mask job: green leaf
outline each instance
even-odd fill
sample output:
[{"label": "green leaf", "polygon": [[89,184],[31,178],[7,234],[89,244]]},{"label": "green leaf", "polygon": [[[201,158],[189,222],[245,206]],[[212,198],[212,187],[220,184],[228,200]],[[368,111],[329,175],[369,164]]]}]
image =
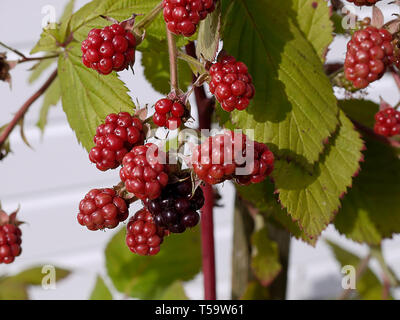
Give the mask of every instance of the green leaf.
[{"label": "green leaf", "polygon": [[28,298],[28,293],[25,285],[22,283],[11,280],[13,279],[6,278],[1,280],[0,281],[0,300],[27,300]]},{"label": "green leaf", "polygon": [[261,283],[262,285],[267,286],[275,279],[280,272],[282,268],[279,259],[279,255],[278,244],[274,241],[270,240],[268,234],[267,227],[263,227],[263,228],[255,232],[252,236],[252,241],[253,249],[251,266],[253,270],[255,275]]},{"label": "green leaf", "polygon": [[218,7],[213,13],[208,15],[206,19],[200,22],[198,29],[198,38],[196,48],[196,53],[197,57],[202,57],[208,61],[214,61],[218,50],[220,38],[220,28],[221,24],[220,19],[220,6],[218,2]]},{"label": "green leaf", "polygon": [[[149,47],[143,51],[141,61],[144,68],[144,74],[147,80],[155,90],[163,94],[166,94],[170,92],[170,70],[168,50],[166,41],[161,41],[154,39]],[[192,82],[192,73],[187,63],[181,60],[178,60],[178,65],[179,85],[181,89],[185,91]]]},{"label": "green leaf", "polygon": [[176,281],[170,285],[164,292],[160,297],[159,300],[189,300],[186,294],[183,286],[181,281]]},{"label": "green leaf", "polygon": [[358,132],[354,130],[353,126],[349,119],[341,112],[340,115],[341,125],[335,136],[331,140],[320,160],[315,166],[313,172],[310,174],[306,172],[296,163],[283,160],[277,160],[275,169],[273,175],[281,203],[287,210],[293,219],[298,221],[300,228],[311,237],[315,237],[319,235],[333,219],[339,209],[340,203],[340,198],[352,184],[352,177],[359,169],[359,162],[362,157],[361,150],[363,147],[363,143],[359,136]]},{"label": "green leaf", "polygon": [[[356,289],[361,299],[368,300],[373,300],[382,299],[383,287],[379,280],[371,270],[372,269],[368,268],[356,279]],[[327,240],[327,244],[331,247],[336,258],[342,267],[348,265],[350,265],[357,269],[361,262],[361,258],[357,256],[332,242]]]},{"label": "green leaf", "polygon": [[241,298],[241,300],[269,300],[270,296],[268,288],[263,286],[257,281],[251,281],[253,282],[249,282],[244,294]]},{"label": "green leaf", "polygon": [[379,244],[385,238],[391,238],[394,233],[400,233],[400,161],[395,149],[378,141],[366,137],[366,142],[365,161],[361,166],[360,174],[354,179],[353,186],[342,202],[342,208],[337,216],[335,220],[335,226],[340,233],[344,234],[349,238],[358,242],[365,242],[369,244]]},{"label": "green leaf", "polygon": [[82,63],[80,57],[80,49],[79,44],[70,45],[68,52],[64,55],[60,56],[58,68],[61,87],[62,99],[63,108],[67,116],[70,126],[74,131],[79,142],[89,151],[93,145],[93,137],[97,127],[105,118],[109,113],[124,111],[132,112],[135,107],[124,84],[115,73],[106,76],[100,75],[95,71],[85,67]]},{"label": "green leaf", "polygon": [[102,277],[98,276],[96,282],[94,289],[92,291],[91,295],[90,300],[113,300],[112,294],[111,293],[104,281]]},{"label": "green leaf", "polygon": [[59,78],[57,77],[46,91],[44,95],[44,98],[40,112],[38,121],[37,121],[36,125],[41,131],[43,133],[46,125],[47,123],[47,117],[51,106],[56,106],[59,101],[60,101],[61,97],[61,91]]},{"label": "green leaf", "polygon": [[379,105],[371,101],[365,100],[351,99],[349,100],[339,100],[338,103],[339,107],[344,111],[349,118],[358,122],[368,127],[373,128],[375,121],[374,116],[379,110]]},{"label": "green leaf", "polygon": [[45,71],[55,62],[56,62],[56,58],[52,59],[47,59],[41,60],[33,66],[32,71],[28,79],[28,82],[31,83],[35,82],[36,80],[40,78],[40,77],[43,73]]},{"label": "green leaf", "polygon": [[64,9],[63,13],[60,19],[60,24],[61,22],[60,29],[59,33],[61,38],[63,42],[64,41],[67,35],[67,31],[69,21],[73,13],[74,8],[75,4],[75,0],[70,0],[66,5]]},{"label": "green leaf", "polygon": [[338,108],[330,81],[324,73],[321,60],[311,45],[291,17],[296,15],[291,1],[260,0],[256,1],[245,0],[225,1],[223,3],[224,20],[223,37],[225,49],[239,60],[246,63],[253,78],[256,88],[256,94],[249,108],[244,111],[233,111],[232,120],[236,127],[246,129],[254,129],[255,140],[266,143],[280,156],[293,158],[303,164],[311,164],[317,161],[324,148],[324,143],[336,130],[338,123]]},{"label": "green leaf", "polygon": [[318,54],[322,61],[325,61],[325,57],[328,47],[333,40],[333,24],[330,19],[330,9],[326,0],[293,0],[293,8],[297,14],[296,18],[300,28],[303,32]]},{"label": "green leaf", "polygon": [[56,51],[58,48],[57,43],[59,34],[58,33],[58,29],[46,28],[48,29],[43,29],[43,31],[40,37],[40,39],[31,51],[30,54],[32,54],[40,52],[49,52]]},{"label": "green leaf", "polygon": [[197,227],[195,230],[188,230],[183,234],[173,234],[165,238],[160,251],[157,255],[145,257],[133,254],[126,246],[125,241],[126,230],[122,230],[118,232],[108,245],[106,249],[106,265],[109,277],[111,278],[117,290],[129,296],[142,299],[159,299],[175,281],[187,281],[191,279],[200,271],[201,266],[200,233]]},{"label": "green leaf", "polygon": [[[25,285],[41,285],[42,283],[43,278],[46,274],[42,272],[43,267],[41,266],[37,266],[39,267],[33,267],[29,269],[23,271],[14,276],[7,278],[14,282],[18,282]],[[71,272],[68,270],[57,267],[55,269],[56,282],[63,279],[70,275]]]}]

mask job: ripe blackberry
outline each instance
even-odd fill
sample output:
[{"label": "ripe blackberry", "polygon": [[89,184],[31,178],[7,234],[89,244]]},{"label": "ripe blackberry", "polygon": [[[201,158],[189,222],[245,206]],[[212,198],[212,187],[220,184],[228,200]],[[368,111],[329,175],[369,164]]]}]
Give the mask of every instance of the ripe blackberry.
[{"label": "ripe blackberry", "polygon": [[362,30],[356,31],[347,45],[347,52],[344,66],[346,78],[352,82],[355,88],[361,89],[366,87],[371,83],[381,78],[385,72],[387,67],[394,62],[394,49],[392,43],[393,38],[389,31],[385,29],[380,29],[370,26]]},{"label": "ripe blackberry", "polygon": [[252,183],[257,183],[263,181],[266,177],[270,175],[274,167],[274,156],[267,146],[261,143],[251,141],[246,135],[227,130],[223,133],[209,138],[200,145],[195,148],[193,152],[191,162],[194,171],[200,179],[210,184],[216,184],[221,183],[226,180],[234,179],[237,183],[246,185]]},{"label": "ripe blackberry", "polygon": [[186,121],[189,116],[189,111],[183,103],[177,99],[175,100],[167,98],[163,98],[158,101],[155,105],[155,109],[156,111],[153,116],[153,121],[157,126],[162,127],[166,127],[171,130],[174,130],[180,127],[181,124]]},{"label": "ripe blackberry", "polygon": [[346,0],[349,2],[353,3],[357,6],[372,6],[376,4],[376,3],[380,1],[381,0]]},{"label": "ripe blackberry", "polygon": [[173,233],[182,233],[188,228],[194,227],[198,224],[200,217],[197,211],[201,209],[204,204],[204,196],[201,188],[197,188],[194,194],[192,194],[192,183],[190,179],[185,181],[172,184],[165,188],[159,198],[151,200],[146,203],[148,209],[153,215],[157,225],[164,228]]},{"label": "ripe blackberry", "polygon": [[212,65],[209,71],[211,78],[209,85],[210,92],[215,95],[221,106],[225,111],[230,112],[236,109],[239,110],[243,110],[247,108],[251,100],[255,94],[255,88],[252,82],[252,78],[248,71],[247,66],[242,62],[237,62],[233,56],[225,56],[218,62]]},{"label": "ripe blackberry", "polygon": [[125,183],[126,190],[142,200],[158,198],[161,194],[162,189],[168,184],[168,166],[164,164],[161,164],[161,152],[156,145],[149,143],[145,145],[134,147],[130,152],[125,155],[122,161],[123,166],[120,171],[121,180]]},{"label": "ripe blackberry", "polygon": [[135,214],[130,220],[127,226],[127,230],[126,243],[129,249],[134,253],[145,256],[148,255],[156,255],[160,250],[160,245],[163,241],[165,233],[164,229],[156,225],[150,212],[145,209],[142,209]]},{"label": "ripe blackberry", "polygon": [[105,123],[98,126],[94,140],[96,146],[92,148],[89,154],[90,161],[96,164],[96,166],[99,170],[104,171],[117,168],[121,163],[123,158],[134,146],[143,144],[145,135],[143,131],[143,126],[140,120],[126,112],[122,112],[117,115],[113,113],[108,115],[105,120]]},{"label": "ripe blackberry", "polygon": [[122,198],[117,195],[114,189],[108,188],[103,189],[93,189],[86,194],[84,198],[80,201],[79,208],[79,212],[77,216],[78,221],[82,226],[86,226],[88,229],[93,231],[107,228],[112,229],[116,227],[121,222],[125,221],[129,214],[128,208],[129,204]]},{"label": "ripe blackberry", "polygon": [[395,110],[395,109],[390,107],[380,111],[375,115],[375,121],[374,131],[378,134],[387,137],[391,137],[400,134],[400,112]]},{"label": "ripe blackberry", "polygon": [[82,61],[84,65],[97,71],[101,74],[107,75],[113,71],[121,71],[133,65],[135,60],[135,55],[136,39],[132,32],[126,30],[119,24],[112,24],[114,25],[104,27],[103,29],[92,29],[89,33],[87,38],[82,42],[81,49],[83,54]]},{"label": "ripe blackberry", "polygon": [[15,258],[21,254],[21,241],[22,243],[21,237],[22,233],[20,229],[17,225],[11,223],[7,223],[0,226],[0,264],[4,263],[5,264],[9,264],[13,262]]},{"label": "ripe blackberry", "polygon": [[168,29],[173,33],[187,37],[192,36],[196,31],[198,23],[202,20],[205,19],[208,14],[213,12],[215,9],[216,0],[163,0],[163,11],[164,19],[167,24]]}]

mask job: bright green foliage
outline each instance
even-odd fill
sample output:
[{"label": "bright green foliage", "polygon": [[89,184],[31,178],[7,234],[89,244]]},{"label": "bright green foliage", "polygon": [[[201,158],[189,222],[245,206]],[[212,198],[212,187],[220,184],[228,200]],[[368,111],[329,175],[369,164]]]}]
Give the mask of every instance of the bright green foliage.
[{"label": "bright green foliage", "polygon": [[278,160],[273,175],[281,204],[285,207],[294,220],[298,220],[299,225],[302,230],[311,237],[317,237],[333,219],[339,208],[340,204],[340,196],[347,192],[347,188],[351,186],[353,176],[359,168],[359,162],[361,158],[361,151],[363,143],[358,134],[353,128],[352,124],[343,113],[340,114],[341,126],[335,135],[331,140],[320,160],[315,166],[311,174],[304,171],[300,166],[293,162],[288,162],[284,160]]},{"label": "bright green foliage", "polygon": [[225,50],[247,65],[256,85],[256,96],[247,111],[233,112],[232,120],[236,127],[255,130],[255,139],[261,142],[267,142],[280,156],[288,156],[295,160],[304,164],[316,162],[324,148],[324,143],[334,132],[338,124],[338,109],[331,85],[323,70],[321,60],[296,23],[291,17],[296,16],[292,1],[258,0],[260,1],[239,0],[235,1],[223,1],[224,22],[223,37]]},{"label": "bright green foliage", "polygon": [[160,297],[159,300],[188,300],[188,297],[187,297],[183,286],[181,281],[176,281],[170,285],[164,292]]},{"label": "bright green foliage", "polygon": [[109,113],[124,111],[133,112],[135,106],[132,101],[124,84],[114,72],[106,77],[100,75],[95,71],[84,66],[80,59],[80,45],[71,45],[68,52],[60,57],[58,67],[61,87],[63,108],[67,116],[70,126],[74,130],[79,142],[88,150],[93,146],[93,137],[96,131],[96,127],[102,122]]},{"label": "bright green foliage", "polygon": [[269,300],[270,296],[268,288],[263,286],[257,281],[251,281],[253,282],[249,282],[244,294],[241,298],[241,300]]},{"label": "bright green foliage", "polygon": [[174,234],[165,238],[160,251],[156,256],[145,257],[134,254],[128,249],[125,243],[125,237],[126,231],[122,230],[111,240],[106,249],[106,265],[109,275],[113,282],[116,289],[125,294],[132,297],[144,299],[158,299],[164,295],[168,294],[169,287],[176,281],[187,281],[193,278],[200,270],[201,264],[200,237],[199,228],[192,230],[188,230],[183,234]]},{"label": "bright green foliage", "polygon": [[105,283],[102,277],[98,276],[96,282],[95,286],[91,294],[90,300],[113,300],[112,294],[111,293],[109,289]]},{"label": "bright green foliage", "polygon": [[42,75],[52,64],[56,62],[56,58],[52,59],[47,59],[41,60],[32,67],[32,71],[28,79],[29,84],[33,83],[42,76]]},{"label": "bright green foliage", "polygon": [[49,112],[51,106],[55,106],[60,101],[61,97],[61,91],[60,84],[58,76],[46,91],[44,95],[44,98],[42,106],[40,111],[39,118],[36,124],[42,132],[43,133],[46,125],[47,123],[48,112]]}]

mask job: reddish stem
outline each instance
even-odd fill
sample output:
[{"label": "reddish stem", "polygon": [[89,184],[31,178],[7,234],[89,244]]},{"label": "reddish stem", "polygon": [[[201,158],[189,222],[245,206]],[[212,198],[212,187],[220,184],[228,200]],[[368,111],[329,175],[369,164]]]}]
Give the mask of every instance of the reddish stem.
[{"label": "reddish stem", "polygon": [[[205,198],[205,203],[201,211],[201,223],[202,245],[202,258],[204,282],[204,296],[205,300],[216,300],[216,287],[215,264],[214,232],[213,219],[214,195],[212,185],[207,184],[202,187]],[[204,86],[196,87],[194,89],[199,118],[200,129],[211,129],[211,124],[212,115],[214,108],[214,100],[207,97]],[[197,59],[194,42],[190,42],[185,48],[187,54]],[[193,84],[198,79],[193,75]]]},{"label": "reddish stem", "polygon": [[29,108],[47,89],[55,79],[57,76],[57,70],[55,70],[44,84],[27,100],[17,112],[14,117],[4,130],[1,132],[0,137],[0,147],[2,146],[4,142],[5,142],[12,131],[19,122],[22,119]]}]

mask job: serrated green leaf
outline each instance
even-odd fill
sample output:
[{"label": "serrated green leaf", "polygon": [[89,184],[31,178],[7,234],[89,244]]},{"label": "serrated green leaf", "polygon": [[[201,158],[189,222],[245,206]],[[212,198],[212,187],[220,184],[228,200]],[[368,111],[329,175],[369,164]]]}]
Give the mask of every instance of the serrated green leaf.
[{"label": "serrated green leaf", "polygon": [[293,7],[296,13],[296,19],[301,29],[318,54],[322,61],[325,61],[325,57],[328,47],[333,40],[333,24],[330,19],[330,9],[326,0],[293,0]]},{"label": "serrated green leaf", "polygon": [[[45,275],[42,271],[43,267],[41,266],[37,266],[39,267],[33,267],[29,269],[23,271],[14,276],[8,277],[7,278],[14,282],[17,282],[26,285],[41,285],[42,283],[43,278]],[[63,279],[69,276],[71,272],[68,270],[62,268],[56,267],[55,269],[55,273],[56,281],[62,280]]]},{"label": "serrated green leaf", "polygon": [[279,254],[278,245],[276,242],[269,239],[267,228],[263,226],[263,228],[257,231],[253,234],[251,239],[253,247],[251,266],[253,270],[255,275],[258,279],[264,286],[268,286],[276,277],[280,272],[282,268],[279,259]]},{"label": "serrated green leaf", "polygon": [[113,297],[110,291],[104,281],[102,277],[98,276],[96,282],[95,286],[92,291],[91,295],[90,300],[113,300]]},{"label": "serrated green leaf", "polygon": [[58,48],[57,44],[58,38],[58,29],[56,28],[46,28],[48,29],[43,29],[43,31],[41,35],[39,40],[31,51],[30,54],[32,54],[40,52],[47,52],[56,51]]},{"label": "serrated green leaf", "polygon": [[198,37],[196,47],[196,57],[203,58],[208,61],[214,61],[218,50],[220,38],[220,28],[221,24],[220,19],[220,5],[218,2],[218,6],[213,13],[208,15],[205,20],[201,21],[198,28]]},{"label": "serrated green leaf", "polygon": [[343,234],[354,241],[377,245],[385,238],[391,238],[394,233],[400,233],[400,160],[395,150],[389,146],[375,140],[366,137],[366,142],[365,161],[361,166],[360,174],[354,179],[352,188],[345,197],[342,202],[342,208],[337,216],[335,220],[335,227]]},{"label": "serrated green leaf", "polygon": [[[356,279],[356,289],[361,299],[368,300],[373,300],[382,299],[383,287],[379,280],[371,270],[372,269],[368,268]],[[342,267],[348,265],[350,265],[357,269],[361,262],[361,258],[348,251],[343,248],[332,242],[327,240],[327,244],[331,247],[336,258]]]},{"label": "serrated green leaf", "polygon": [[306,172],[296,163],[283,160],[279,160],[275,162],[276,166],[273,175],[277,189],[279,193],[279,199],[281,203],[287,210],[293,219],[298,221],[300,228],[311,237],[317,237],[333,219],[339,209],[340,203],[340,196],[346,193],[347,189],[352,183],[352,178],[359,168],[359,162],[362,157],[361,151],[363,146],[363,143],[357,131],[355,131],[350,120],[341,111],[340,116],[341,126],[327,147],[319,162],[315,166],[313,172],[310,174]]},{"label": "serrated green leaf", "polygon": [[105,118],[108,114],[123,111],[132,112],[135,107],[124,84],[115,73],[104,76],[99,74],[95,71],[85,67],[81,61],[79,44],[73,43],[65,55],[60,56],[58,68],[62,95],[62,104],[70,125],[74,131],[79,142],[89,151],[93,145],[93,137],[97,127]]},{"label": "serrated green leaf", "polygon": [[68,24],[71,17],[73,13],[75,4],[75,0],[70,0],[65,6],[63,13],[60,19],[60,27],[59,32],[61,41],[64,41],[67,35],[68,29]]},{"label": "serrated green leaf", "polygon": [[31,83],[35,82],[36,80],[40,78],[40,77],[43,73],[45,71],[54,63],[56,62],[56,58],[52,59],[47,59],[41,60],[33,66],[31,73],[28,79],[28,82]]},{"label": "serrated green leaf", "polygon": [[223,1],[224,23],[224,49],[239,60],[246,63],[253,78],[256,89],[256,94],[249,108],[244,111],[233,111],[232,120],[236,127],[247,129],[254,129],[255,137],[257,141],[268,143],[271,148],[280,156],[289,156],[300,162],[312,164],[317,161],[324,148],[324,143],[336,130],[338,123],[338,108],[330,82],[324,73],[321,61],[313,48],[291,17],[297,14],[293,10],[293,3],[289,1],[259,0],[260,1],[239,0],[235,1]]},{"label": "serrated green leaf", "polygon": [[339,100],[338,103],[339,107],[344,111],[349,118],[358,122],[368,127],[373,128],[375,121],[374,116],[379,110],[379,105],[371,101],[365,100],[351,99],[349,100]]},{"label": "serrated green leaf", "polygon": [[244,294],[241,298],[241,300],[269,300],[270,296],[268,288],[263,286],[257,281],[251,281],[253,282],[249,282]]},{"label": "serrated green leaf", "polygon": [[186,294],[183,286],[181,281],[176,281],[170,285],[164,292],[160,297],[159,300],[189,300]]},{"label": "serrated green leaf", "polygon": [[122,230],[118,232],[108,245],[106,249],[106,265],[109,276],[112,280],[116,289],[129,296],[144,299],[159,299],[175,281],[187,281],[191,279],[200,271],[201,265],[200,236],[198,228],[192,230],[188,230],[183,234],[174,234],[165,238],[160,251],[157,255],[145,257],[133,254],[126,246],[125,241],[126,231]]},{"label": "serrated green leaf", "polygon": [[[170,70],[168,50],[166,41],[161,41],[154,39],[149,47],[143,51],[141,61],[144,68],[144,74],[147,80],[155,90],[163,94],[169,93],[171,89],[170,84]],[[192,84],[192,73],[187,63],[181,60],[178,60],[178,66],[179,86],[184,92]]]},{"label": "serrated green leaf", "polygon": [[44,95],[44,99],[40,110],[39,117],[38,121],[37,121],[36,125],[41,131],[43,134],[46,124],[47,126],[47,121],[48,113],[50,109],[51,106],[56,106],[59,101],[60,101],[61,97],[61,90],[59,78],[57,77],[46,91]]}]

